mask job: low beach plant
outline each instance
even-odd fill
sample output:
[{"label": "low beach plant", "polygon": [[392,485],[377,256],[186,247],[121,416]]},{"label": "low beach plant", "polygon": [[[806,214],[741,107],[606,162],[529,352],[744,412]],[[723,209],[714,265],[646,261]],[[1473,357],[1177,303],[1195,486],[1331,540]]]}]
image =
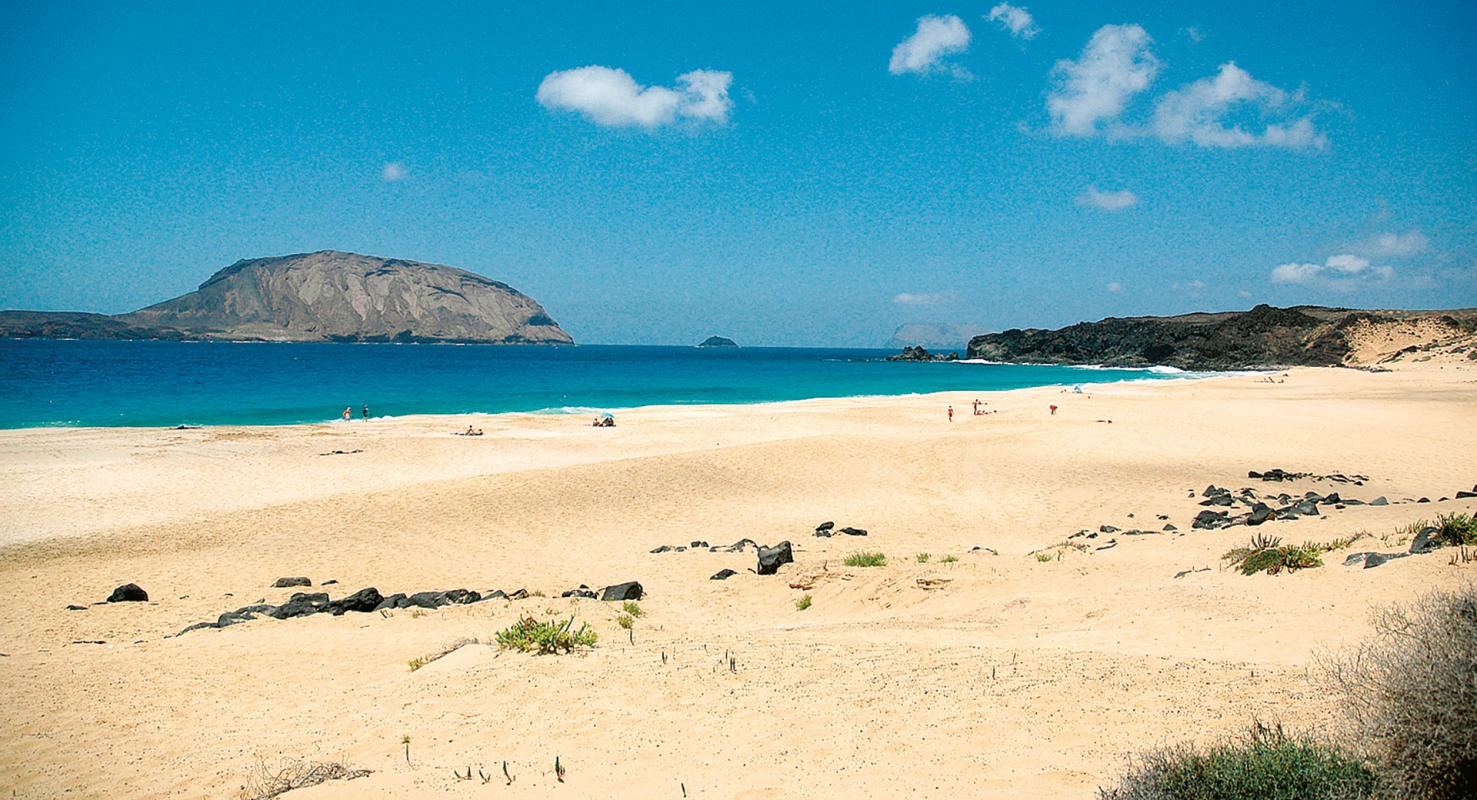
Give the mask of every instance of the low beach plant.
[{"label": "low beach plant", "polygon": [[255,773],[241,788],[239,796],[244,800],[270,800],[293,790],[311,787],[333,780],[346,781],[370,775],[370,770],[351,768],[340,762],[314,762],[302,760],[285,761],[278,767],[268,767],[265,762],[259,761]]},{"label": "low beach plant", "polygon": [[875,552],[863,551],[850,554],[843,561],[844,565],[850,567],[881,567],[886,565],[887,561],[886,556],[880,552]]},{"label": "low beach plant", "polygon": [[467,645],[476,644],[481,644],[480,639],[463,637],[444,645],[433,653],[411,659],[407,662],[411,673]]},{"label": "low beach plant", "polygon": [[1477,779],[1477,586],[1470,584],[1461,589],[1425,595],[1411,604],[1378,611],[1373,618],[1374,636],[1348,656],[1322,659],[1322,665],[1343,697],[1339,704],[1352,726],[1352,737],[1375,765],[1390,797],[1441,800],[1469,797]]},{"label": "low beach plant", "polygon": [[797,611],[806,611],[812,604],[812,596],[809,594],[805,594],[796,600],[795,605]]},{"label": "low beach plant", "polygon": [[1052,561],[1056,558],[1051,552],[1038,552],[1034,554],[1037,561],[1042,563],[1046,563]]},{"label": "low beach plant", "polygon": [[947,555],[940,559],[940,563],[946,564],[950,564],[955,563],[959,560],[957,556],[950,554],[952,555]]},{"label": "low beach plant", "polygon": [[916,562],[920,564],[925,564],[929,562],[931,558],[930,554],[925,552],[921,552],[916,555]]},{"label": "low beach plant", "polygon": [[622,606],[622,610],[630,616],[638,618],[643,616],[644,612],[636,601],[626,600]]},{"label": "low beach plant", "polygon": [[1477,516],[1461,513],[1439,514],[1434,526],[1436,530],[1435,536],[1443,545],[1454,546],[1466,546],[1477,545]]},{"label": "low beach plant", "polygon": [[1228,567],[1239,568],[1245,576],[1263,572],[1270,574],[1322,566],[1321,553],[1334,547],[1308,543],[1297,545],[1281,545],[1281,539],[1257,533],[1246,546],[1234,548],[1222,556]]},{"label": "low beach plant", "polygon": [[634,617],[629,614],[623,613],[616,616],[616,621],[619,627],[623,629],[630,630],[634,624]]},{"label": "low beach plant", "polygon": [[495,636],[500,648],[540,654],[570,653],[577,648],[587,648],[595,646],[599,635],[582,622],[580,629],[573,629],[574,617],[562,622],[555,620],[542,621],[529,617],[524,617]]},{"label": "low beach plant", "polygon": [[1099,800],[1335,800],[1363,800],[1376,797],[1377,777],[1368,766],[1335,746],[1307,737],[1297,738],[1287,735],[1280,725],[1270,726],[1256,723],[1246,736],[1203,748],[1183,744],[1150,750],[1137,756],[1115,786],[1099,789]]}]

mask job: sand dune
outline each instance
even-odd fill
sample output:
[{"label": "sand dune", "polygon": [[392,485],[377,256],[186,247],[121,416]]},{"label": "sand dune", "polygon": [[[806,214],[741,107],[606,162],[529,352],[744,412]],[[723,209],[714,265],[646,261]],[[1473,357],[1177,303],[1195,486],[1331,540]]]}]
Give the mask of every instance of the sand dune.
[{"label": "sand dune", "polygon": [[[597,431],[582,417],[523,415],[418,418],[275,428],[25,430],[0,432],[0,683],[0,790],[16,797],[236,797],[257,766],[295,759],[340,761],[373,774],[291,793],[290,797],[558,796],[708,798],[954,796],[1086,797],[1145,745],[1232,733],[1259,715],[1305,728],[1334,721],[1334,699],[1310,667],[1320,650],[1345,648],[1367,634],[1369,609],[1477,575],[1443,553],[1397,560],[1371,570],[1340,566],[1348,551],[1399,549],[1395,528],[1442,511],[1477,511],[1474,499],[1440,501],[1477,483],[1477,370],[1432,362],[1378,375],[1350,370],[1294,370],[1279,384],[1253,376],[1095,387],[1087,397],[1040,389],[980,395],[997,414],[970,416],[971,394],[635,410]],[[1248,577],[1218,568],[1218,557],[1251,530],[1190,531],[1201,487],[1254,485],[1246,471],[1270,468],[1369,475],[1362,487],[1303,480],[1281,488],[1392,501],[1259,528],[1293,542],[1372,534],[1309,571]],[[279,603],[295,590],[267,588],[280,575],[307,575],[336,597],[368,585],[384,592],[525,587],[549,596],[438,609],[252,622],[174,637],[185,626],[261,599]],[[583,655],[532,657],[473,644],[414,672],[406,664],[466,636],[485,640],[521,615],[574,616],[599,630],[600,645]],[[647,552],[659,545],[743,539],[794,542],[797,562],[766,578],[749,573],[754,553]],[[557,598],[562,589],[638,579],[649,592],[631,635],[616,626],[616,604]],[[1029,555],[1085,527],[1161,528],[1161,513],[1181,531],[1141,536],[1102,534],[1046,563]],[[63,607],[94,602],[129,580],[149,590],[151,603]],[[845,568],[841,559],[860,548],[886,553],[887,567]],[[864,538],[811,536],[817,522],[868,528]],[[489,784],[452,777],[469,766],[497,775]],[[708,579],[725,566],[740,572],[726,582]],[[473,423],[485,437],[450,436]]]}]

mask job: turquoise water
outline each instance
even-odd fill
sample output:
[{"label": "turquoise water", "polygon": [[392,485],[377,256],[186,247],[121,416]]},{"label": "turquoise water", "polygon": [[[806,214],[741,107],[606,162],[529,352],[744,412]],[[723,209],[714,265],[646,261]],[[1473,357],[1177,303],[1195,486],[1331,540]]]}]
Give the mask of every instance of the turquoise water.
[{"label": "turquoise water", "polygon": [[950,390],[985,391],[1048,385],[1166,378],[1151,371],[965,363],[903,363],[882,361],[892,350],[793,348],[700,349],[689,347],[605,346],[600,345],[527,347],[301,343],[295,344],[0,340],[0,427],[71,426],[171,426],[179,424],[285,424],[333,420],[349,405],[357,418],[366,403],[374,417],[430,413],[542,411],[579,413],[656,404],[752,403],[822,397],[911,394]]}]

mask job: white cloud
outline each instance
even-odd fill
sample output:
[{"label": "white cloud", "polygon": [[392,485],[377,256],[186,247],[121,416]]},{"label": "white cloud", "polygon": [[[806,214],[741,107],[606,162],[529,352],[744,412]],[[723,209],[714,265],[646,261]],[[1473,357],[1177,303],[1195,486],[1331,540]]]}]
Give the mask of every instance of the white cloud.
[{"label": "white cloud", "polygon": [[956,298],[956,293],[952,291],[947,291],[936,293],[900,293],[894,296],[893,303],[901,305],[936,305],[954,302]]},{"label": "white cloud", "polygon": [[1112,122],[1121,114],[1132,97],[1148,88],[1160,69],[1160,63],[1150,50],[1152,40],[1140,25],[1105,25],[1093,33],[1077,61],[1063,60],[1057,62],[1052,73],[1056,84],[1047,97],[1047,105],[1054,131],[1061,135],[1090,136],[1100,132],[1100,123]]},{"label": "white cloud", "polygon": [[1380,257],[1409,257],[1420,253],[1427,249],[1429,242],[1428,238],[1417,229],[1404,234],[1389,232],[1379,234],[1372,239],[1364,249],[1373,256]]},{"label": "white cloud", "polygon": [[1123,287],[1121,283],[1116,281],[1106,283],[1106,289],[1111,293],[1119,293],[1122,291]]},{"label": "white cloud", "polygon": [[1233,62],[1225,62],[1214,77],[1201,79],[1164,94],[1156,102],[1149,130],[1166,143],[1192,142],[1205,147],[1234,148],[1263,145],[1267,146],[1324,148],[1327,137],[1315,129],[1309,117],[1303,117],[1284,123],[1267,123],[1260,133],[1245,129],[1239,124],[1228,124],[1223,120],[1228,114],[1241,109],[1254,110],[1261,119],[1290,105],[1292,97],[1286,92],[1268,83],[1257,80]]},{"label": "white cloud", "polygon": [[384,165],[382,169],[382,179],[389,182],[394,182],[402,180],[409,176],[409,169],[401,162],[391,162]]},{"label": "white cloud", "polygon": [[1092,207],[1107,211],[1117,211],[1126,209],[1138,204],[1138,196],[1130,190],[1106,191],[1098,189],[1095,185],[1089,185],[1076,199],[1077,204],[1086,207]]},{"label": "white cloud", "polygon": [[961,19],[955,15],[935,16],[930,15],[918,19],[915,33],[896,45],[892,53],[888,68],[890,73],[896,75],[907,73],[928,74],[934,72],[946,71],[958,77],[966,77],[970,74],[961,67],[944,63],[946,56],[964,52],[968,48],[971,38],[970,32]]},{"label": "white cloud", "polygon": [[1385,282],[1394,277],[1394,269],[1388,266],[1375,266],[1367,259],[1353,254],[1340,254],[1329,257],[1324,263],[1287,263],[1276,266],[1270,273],[1271,283],[1288,284],[1317,285],[1342,290],[1350,290],[1366,285]]},{"label": "white cloud", "polygon": [[1032,16],[1026,8],[1014,6],[1003,2],[991,8],[987,16],[988,20],[998,22],[1003,29],[1009,31],[1012,35],[1029,40],[1035,37],[1040,31]]},{"label": "white cloud", "polygon": [[728,93],[733,74],[725,71],[695,70],[678,76],[675,88],[640,85],[624,70],[592,65],[574,69],[552,72],[543,79],[535,97],[540,104],[549,109],[575,111],[600,125],[618,127],[636,126],[651,129],[685,120],[726,124],[733,105]]},{"label": "white cloud", "polygon": [[1194,43],[1198,44],[1204,40],[1204,35],[1196,26],[1188,26],[1181,29],[1181,32]]}]

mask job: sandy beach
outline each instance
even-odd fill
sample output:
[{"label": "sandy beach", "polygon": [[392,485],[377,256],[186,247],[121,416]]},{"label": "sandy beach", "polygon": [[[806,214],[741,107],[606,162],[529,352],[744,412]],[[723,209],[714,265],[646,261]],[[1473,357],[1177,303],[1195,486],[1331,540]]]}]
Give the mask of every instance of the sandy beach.
[{"label": "sandy beach", "polygon": [[[1477,570],[1442,550],[1365,569],[1342,564],[1350,552],[1405,550],[1396,529],[1439,513],[1477,511],[1477,459],[1477,367],[1429,363],[1378,373],[1339,368],[1096,387],[1080,396],[1055,388],[730,406],[651,407],[619,414],[617,428],[593,429],[584,415],[415,417],[305,426],[197,429],[32,429],[0,432],[0,686],[0,794],[12,797],[237,797],[261,767],[295,760],[339,762],[372,774],[293,792],[290,797],[565,796],[640,798],[903,797],[1089,797],[1144,746],[1233,734],[1258,717],[1305,730],[1333,725],[1337,708],[1315,662],[1366,637],[1372,608],[1471,581]],[[254,602],[283,603],[294,591],[325,591],[335,598],[372,585],[382,593],[525,588],[535,596],[437,608],[257,621],[177,635],[182,628]],[[1191,529],[1206,485],[1389,500],[1389,505],[1322,506],[1322,516],[1211,531]],[[414,671],[407,664],[466,637],[486,641],[522,616],[575,618],[599,631],[599,645],[579,654],[538,657],[473,643]],[[1220,568],[1220,555],[1257,532],[1300,543],[1369,536],[1323,555],[1323,567],[1254,577]],[[793,542],[796,560],[771,576],[754,575],[755,552],[649,552],[662,545],[726,544]],[[638,580],[647,592],[630,633],[616,624],[621,604],[558,596],[564,590]],[[1247,475],[1272,468],[1368,480],[1265,483]],[[148,591],[148,602],[93,605],[129,581]],[[862,549],[886,554],[883,567],[844,567],[842,559]],[[867,530],[867,537],[812,535],[825,520]],[[282,576],[310,576],[313,589],[270,588]],[[970,414],[976,396],[992,414]],[[453,436],[473,424],[484,437]]]}]

